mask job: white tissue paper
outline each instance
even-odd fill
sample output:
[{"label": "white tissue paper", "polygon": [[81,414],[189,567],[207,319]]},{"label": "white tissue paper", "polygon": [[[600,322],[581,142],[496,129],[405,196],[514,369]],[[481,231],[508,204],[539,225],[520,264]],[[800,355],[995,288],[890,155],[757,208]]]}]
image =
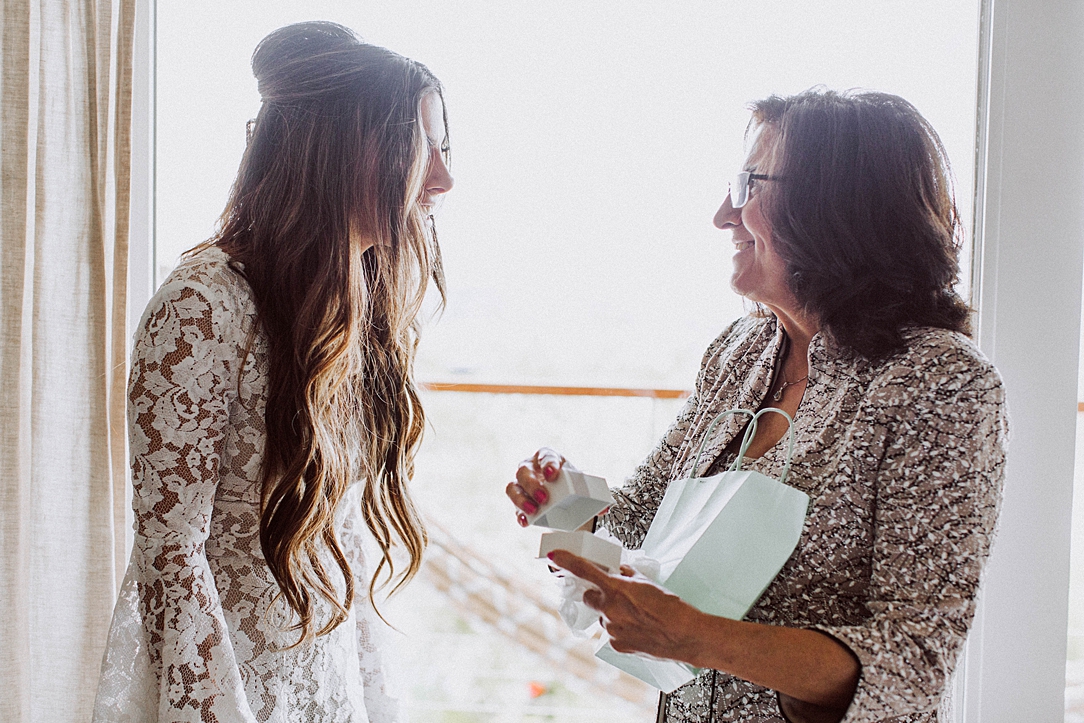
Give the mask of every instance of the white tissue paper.
[{"label": "white tissue paper", "polygon": [[[592,627],[599,622],[599,612],[586,605],[583,601],[583,594],[589,590],[598,590],[596,586],[570,574],[558,578],[560,598],[558,609],[563,620],[577,637],[589,637],[602,628]],[[579,533],[595,538],[598,544],[609,546],[618,552],[619,558],[610,570],[614,573],[622,566],[629,566],[647,581],[656,582],[660,568],[658,562],[647,557],[638,550],[630,551],[623,548],[619,540],[604,529],[600,529],[593,533]]]}]

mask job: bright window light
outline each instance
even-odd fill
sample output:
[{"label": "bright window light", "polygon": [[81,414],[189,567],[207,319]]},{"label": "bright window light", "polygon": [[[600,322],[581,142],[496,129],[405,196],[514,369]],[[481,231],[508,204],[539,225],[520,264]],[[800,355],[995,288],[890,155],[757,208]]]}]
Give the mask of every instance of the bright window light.
[{"label": "bright window light", "polygon": [[[201,0],[157,3],[156,270],[159,284],[182,252],[211,236],[245,145],[245,125],[260,105],[248,60],[258,40],[275,28],[300,20],[334,19],[374,42],[425,63],[445,84],[456,187],[445,199],[437,219],[450,291],[446,312],[424,327],[417,376],[427,382],[689,389],[707,344],[745,308],[729,289],[731,240],[710,222],[743,158],[749,101],[817,86],[884,90],[910,99],[938,130],[955,165],[958,203],[971,226],[979,1],[763,0],[756,2],[505,2],[418,0],[392,2],[244,0],[226,3]],[[586,681],[581,660],[516,637],[534,625],[556,640],[569,635],[501,587],[482,593],[509,606],[502,623],[456,605],[465,588],[454,588],[470,554],[516,582],[513,587],[553,598],[550,576],[536,559],[538,534],[518,529],[502,492],[518,461],[544,443],[556,447],[583,469],[618,483],[648,451],[681,404],[675,399],[428,392],[425,397],[430,423],[414,486],[421,507],[447,532],[435,534],[431,570],[388,606],[399,629],[404,691],[414,720],[517,721],[546,716],[556,720],[622,721],[652,717],[653,692],[615,678],[601,688]],[[574,654],[590,660],[590,644],[583,643]]]}]

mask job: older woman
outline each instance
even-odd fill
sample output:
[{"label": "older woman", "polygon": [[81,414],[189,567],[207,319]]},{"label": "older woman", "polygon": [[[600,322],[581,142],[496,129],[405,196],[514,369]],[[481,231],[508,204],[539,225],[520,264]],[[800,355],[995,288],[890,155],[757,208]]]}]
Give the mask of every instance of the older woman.
[{"label": "older woman", "polygon": [[[745,421],[733,416],[718,424],[697,470],[691,465],[710,424],[724,409],[777,407],[793,415],[796,443],[789,483],[811,497],[802,538],[785,566],[742,621],[707,615],[653,585],[612,574],[564,551],[553,553],[553,562],[598,586],[584,601],[598,610],[615,649],[680,660],[705,669],[697,679],[661,700],[660,721],[935,721],[973,615],[976,592],[995,526],[1003,477],[1006,430],[1004,395],[999,375],[968,338],[969,309],[954,291],[960,230],[945,152],[934,130],[907,101],[884,93],[811,91],[788,98],[772,97],[754,104],[749,158],[714,219],[717,228],[731,230],[735,249],[731,286],[757,305],[757,312],[730,325],[708,349],[692,397],[663,439],[620,491],[611,510],[597,520],[632,549],[639,547],[670,481],[725,470],[734,459]],[[547,499],[545,486],[565,459],[548,449],[523,463],[506,491],[524,516]],[[778,479],[784,463],[784,417],[768,414],[759,424],[745,466]]]}]

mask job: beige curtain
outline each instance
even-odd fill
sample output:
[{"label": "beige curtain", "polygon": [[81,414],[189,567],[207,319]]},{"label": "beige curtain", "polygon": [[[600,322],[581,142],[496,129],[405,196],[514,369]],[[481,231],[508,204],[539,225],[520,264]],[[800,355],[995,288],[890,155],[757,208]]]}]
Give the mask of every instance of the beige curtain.
[{"label": "beige curtain", "polygon": [[134,0],[3,0],[0,46],[0,212],[0,476],[0,718],[4,723],[88,721],[118,577],[122,571],[125,468],[124,415],[131,85]]}]

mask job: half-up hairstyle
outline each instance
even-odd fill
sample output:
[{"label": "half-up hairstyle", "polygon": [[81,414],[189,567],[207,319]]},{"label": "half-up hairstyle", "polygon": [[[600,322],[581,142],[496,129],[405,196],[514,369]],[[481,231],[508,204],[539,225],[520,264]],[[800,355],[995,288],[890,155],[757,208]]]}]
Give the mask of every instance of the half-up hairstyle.
[{"label": "half-up hairstyle", "polygon": [[947,155],[936,132],[911,104],[898,96],[868,91],[836,92],[813,89],[788,98],[774,96],[752,104],[752,126],[767,126],[773,145],[769,171],[777,180],[765,185],[762,204],[772,227],[773,239],[788,268],[790,288],[798,300],[843,348],[873,361],[882,359],[905,346],[903,331],[909,327],[929,326],[969,333],[969,308],[953,289],[958,275],[958,253],[962,233]]},{"label": "half-up hairstyle", "polygon": [[[352,572],[334,530],[335,511],[352,480],[364,480],[363,515],[383,553],[367,591],[371,600],[382,572],[395,591],[418,571],[428,536],[406,488],[425,422],[412,376],[417,336],[416,318],[430,277],[445,296],[441,260],[429,214],[420,206],[430,154],[418,111],[426,94],[442,94],[440,83],[423,65],[361,40],[351,31],[333,23],[311,22],[284,27],[268,35],[256,48],[251,62],[263,101],[216,237],[209,242],[223,249],[251,287],[269,355],[260,535],[263,554],[287,604],[298,614],[299,642],[329,632],[346,619],[355,594]],[[340,600],[330,571],[319,561],[322,549],[330,552],[346,582],[345,598]],[[314,595],[328,600],[332,611],[329,621],[314,620]],[[397,576],[390,550],[401,543],[410,562]]]}]

